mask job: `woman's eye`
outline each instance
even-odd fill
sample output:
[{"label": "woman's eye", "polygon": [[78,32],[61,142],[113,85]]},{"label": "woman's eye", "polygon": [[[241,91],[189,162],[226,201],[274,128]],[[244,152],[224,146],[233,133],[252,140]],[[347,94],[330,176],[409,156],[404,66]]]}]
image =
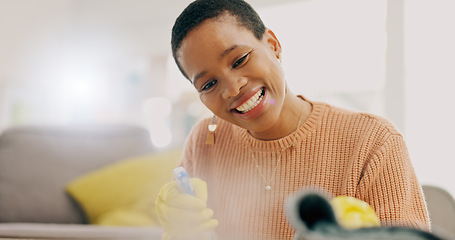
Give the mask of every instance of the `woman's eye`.
[{"label": "woman's eye", "polygon": [[232,67],[233,68],[235,69],[236,68],[241,65],[246,61],[250,54],[250,52],[249,52],[235,62]]},{"label": "woman's eye", "polygon": [[204,85],[201,89],[201,91],[205,91],[209,90],[213,87],[214,87],[217,82],[217,80],[213,80],[211,81],[210,81]]}]

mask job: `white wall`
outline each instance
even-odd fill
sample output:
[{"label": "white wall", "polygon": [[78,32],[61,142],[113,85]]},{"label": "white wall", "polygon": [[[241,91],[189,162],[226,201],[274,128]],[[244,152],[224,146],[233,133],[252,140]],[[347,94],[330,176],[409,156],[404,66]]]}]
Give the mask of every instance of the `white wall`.
[{"label": "white wall", "polygon": [[385,22],[386,14],[386,1],[380,0],[376,1],[348,0],[341,1],[333,0],[322,0],[318,1],[301,1],[285,4],[279,7],[261,9],[260,13],[264,20],[265,24],[275,32],[283,47],[283,65],[287,80],[293,92],[297,94],[302,94],[315,100],[326,101],[349,108],[377,113],[382,115],[384,112],[381,93],[385,84],[385,63],[384,58],[386,46]]},{"label": "white wall", "polygon": [[454,92],[455,84],[455,2],[450,0],[414,0],[406,2],[405,21],[405,60],[406,80],[405,84],[406,114],[405,124],[406,128],[406,138],[410,153],[422,182],[440,185],[451,191],[455,196],[455,156],[454,151],[455,147],[455,96]]}]

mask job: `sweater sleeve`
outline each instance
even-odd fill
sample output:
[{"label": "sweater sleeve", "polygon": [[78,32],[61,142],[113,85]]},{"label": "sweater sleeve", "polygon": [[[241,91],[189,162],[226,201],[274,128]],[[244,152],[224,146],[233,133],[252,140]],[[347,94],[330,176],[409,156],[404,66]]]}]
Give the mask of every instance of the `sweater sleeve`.
[{"label": "sweater sleeve", "polygon": [[403,137],[398,134],[392,134],[387,139],[383,145],[378,148],[369,158],[364,166],[361,178],[359,182],[356,197],[365,201],[371,205],[375,210],[383,225],[387,226],[396,225],[406,226],[423,230],[430,231],[430,222],[428,213],[421,186],[418,181],[409,156]]}]

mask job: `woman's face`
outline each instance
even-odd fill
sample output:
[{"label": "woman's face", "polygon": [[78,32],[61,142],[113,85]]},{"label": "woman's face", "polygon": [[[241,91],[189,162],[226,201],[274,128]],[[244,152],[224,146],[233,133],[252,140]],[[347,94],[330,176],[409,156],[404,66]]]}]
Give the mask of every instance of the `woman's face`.
[{"label": "woman's face", "polygon": [[231,15],[225,15],[217,19],[209,19],[188,33],[177,53],[178,61],[198,92],[202,103],[219,117],[248,130],[252,133],[264,133],[272,131],[276,126],[280,117],[286,92],[286,86],[278,57],[281,51],[281,46],[272,31],[266,29],[262,39],[258,40],[251,31],[239,25]]}]

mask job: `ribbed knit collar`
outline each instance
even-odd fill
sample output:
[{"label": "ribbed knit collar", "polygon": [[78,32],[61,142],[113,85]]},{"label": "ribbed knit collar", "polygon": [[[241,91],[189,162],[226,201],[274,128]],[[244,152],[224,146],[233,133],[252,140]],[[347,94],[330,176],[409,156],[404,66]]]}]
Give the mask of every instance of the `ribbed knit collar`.
[{"label": "ribbed knit collar", "polygon": [[272,151],[280,151],[287,146],[293,143],[296,138],[297,142],[301,140],[307,136],[315,127],[317,123],[321,117],[326,105],[322,103],[314,102],[308,100],[299,94],[298,97],[299,97],[312,104],[312,111],[309,116],[304,123],[302,123],[298,129],[286,136],[282,138],[274,140],[260,140],[255,138],[245,129],[236,126],[239,137],[245,147],[257,150]]}]

